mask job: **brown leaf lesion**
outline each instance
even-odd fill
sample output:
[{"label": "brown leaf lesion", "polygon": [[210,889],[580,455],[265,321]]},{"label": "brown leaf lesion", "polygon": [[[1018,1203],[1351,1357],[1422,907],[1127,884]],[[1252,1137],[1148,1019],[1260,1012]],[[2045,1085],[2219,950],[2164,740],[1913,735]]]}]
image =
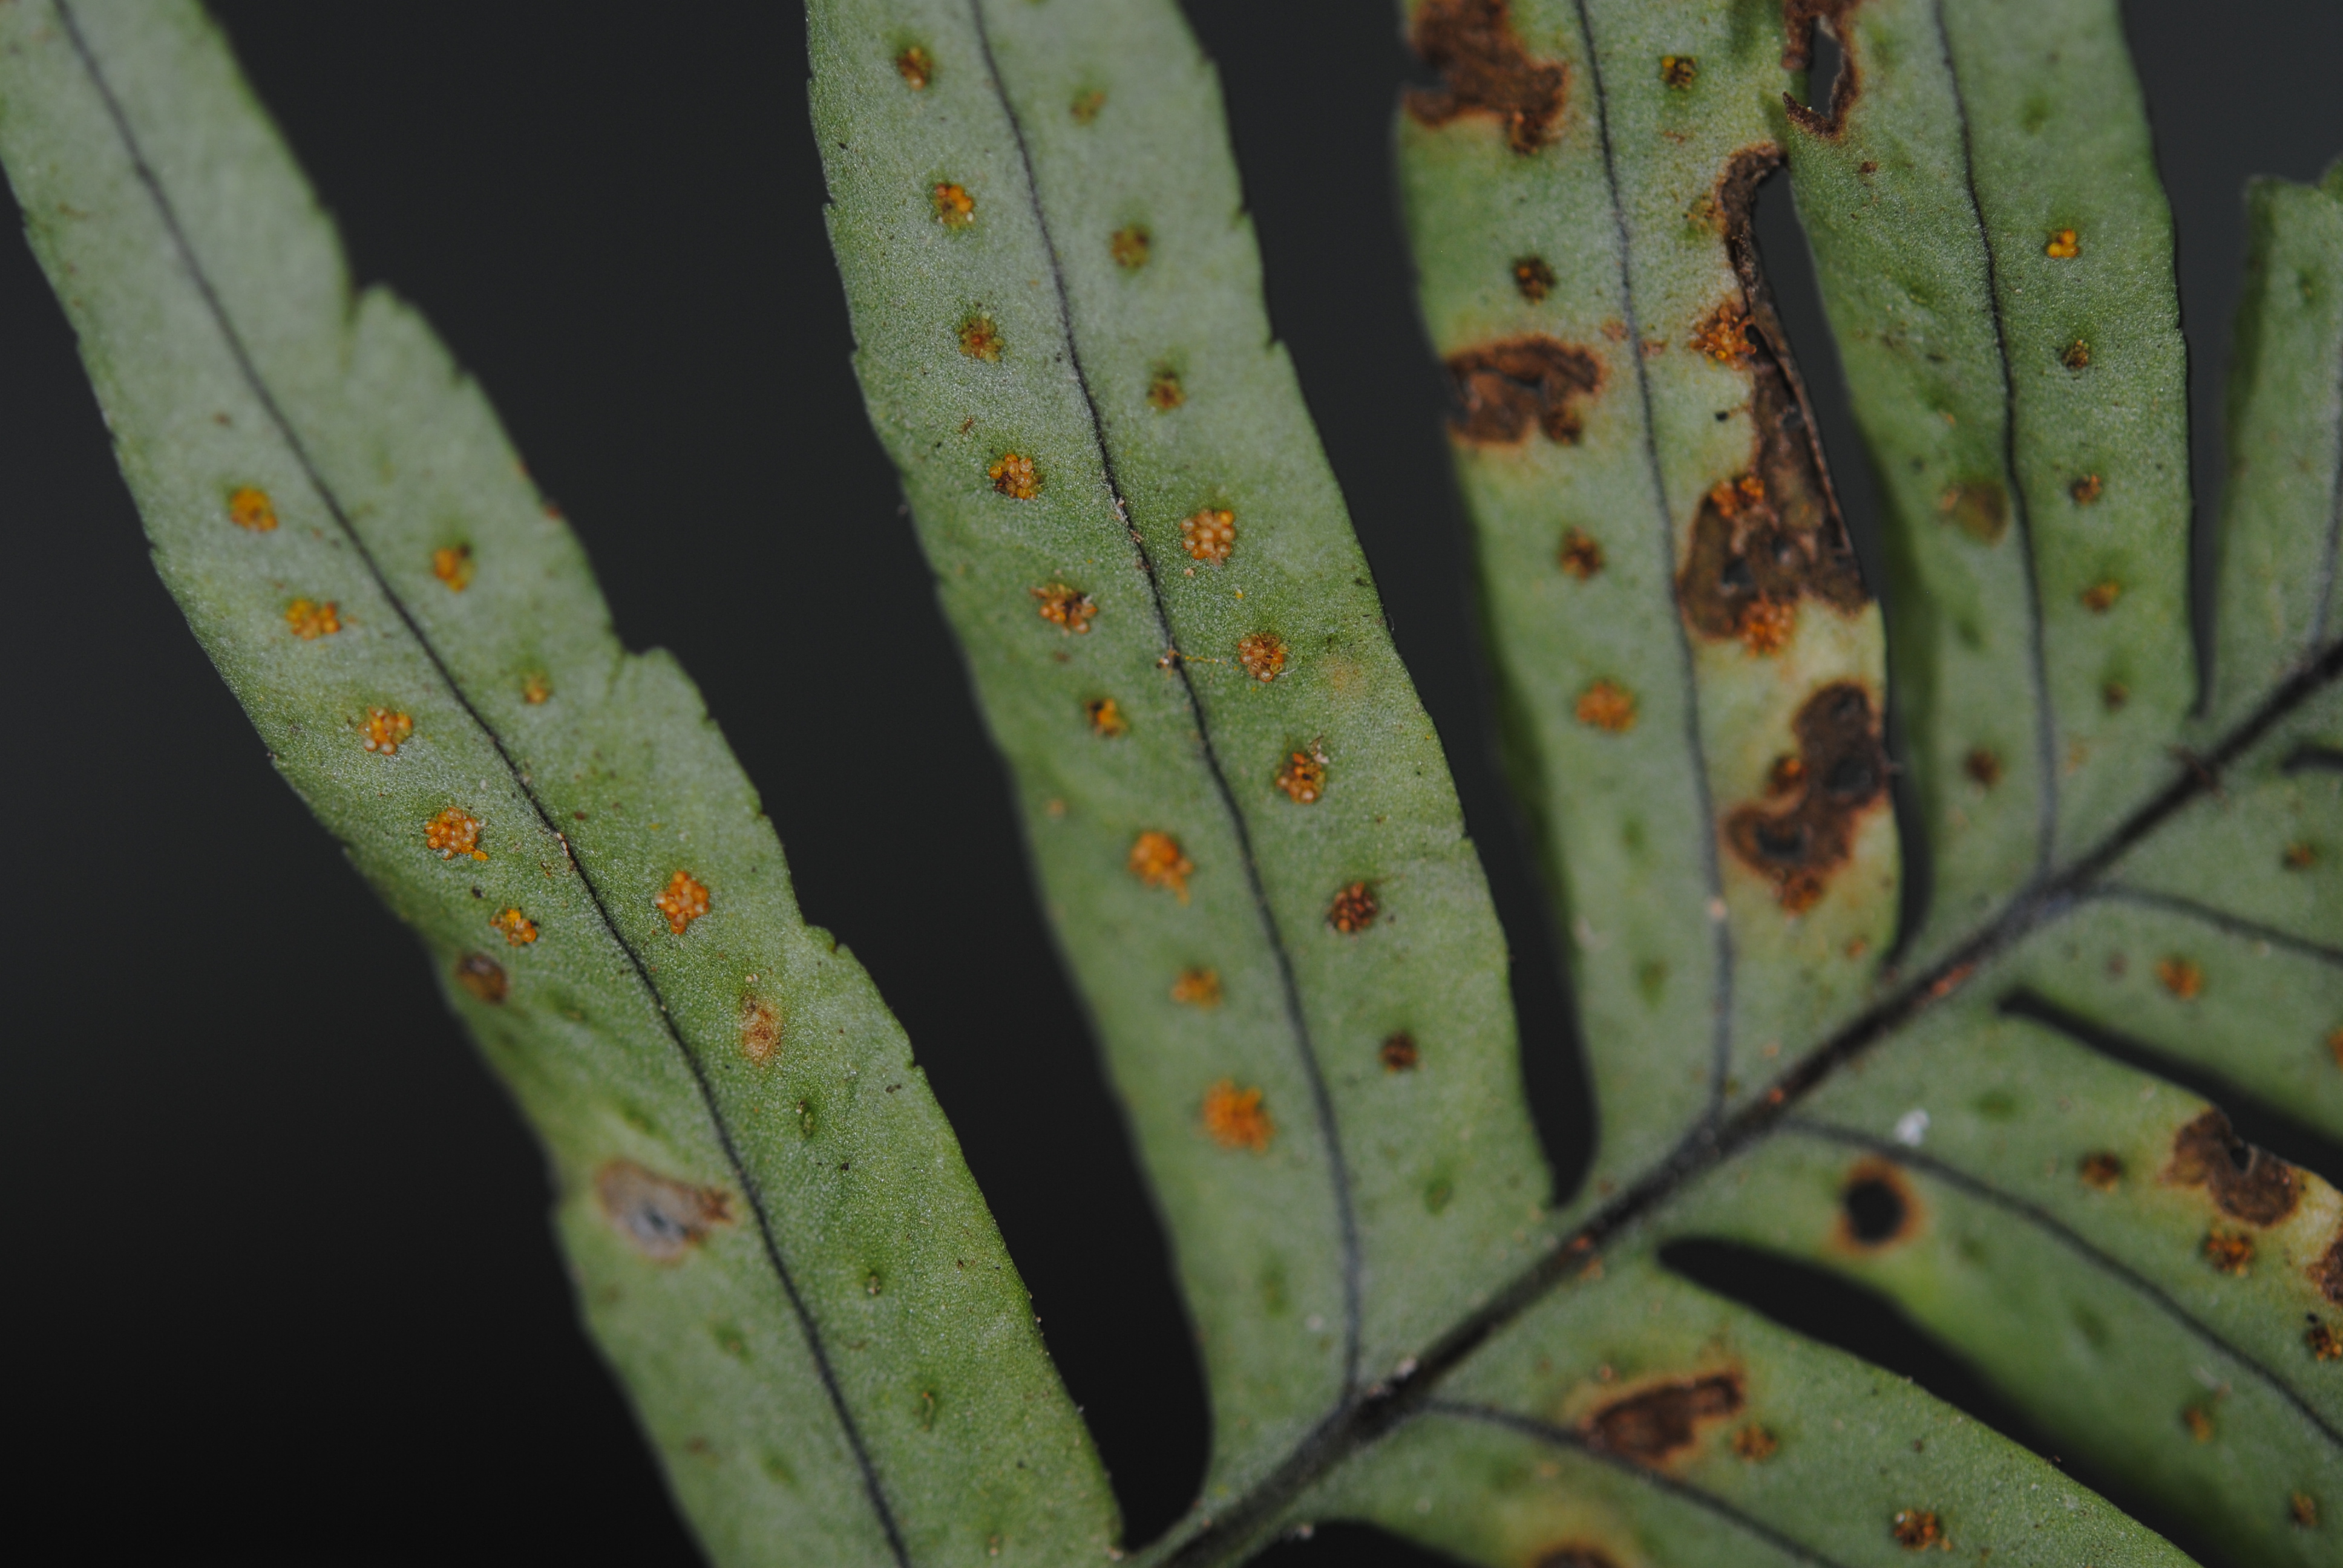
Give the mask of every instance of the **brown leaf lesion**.
[{"label": "brown leaf lesion", "polygon": [[1798,748],[1795,768],[1776,768],[1774,778],[1784,786],[1771,801],[1741,805],[1726,819],[1724,835],[1734,854],[1750,869],[1769,880],[1784,910],[1800,914],[1818,901],[1833,878],[1850,859],[1860,817],[1886,798],[1889,762],[1881,741],[1879,715],[1868,689],[1855,681],[1826,684],[1803,704],[1792,723]]},{"label": "brown leaf lesion", "polygon": [[1616,1454],[1644,1466],[1661,1466],[1694,1445],[1708,1427],[1740,1413],[1745,1403],[1744,1379],[1736,1370],[1672,1379],[1602,1403],[1583,1421],[1582,1431],[1589,1446]]},{"label": "brown leaf lesion", "polygon": [[2175,1135],[2171,1159],[2162,1173],[2162,1180],[2172,1186],[2204,1187],[2220,1213],[2261,1228],[2278,1224],[2295,1212],[2305,1185],[2301,1174],[2287,1162],[2237,1137],[2224,1112],[2209,1109],[2182,1127]]},{"label": "brown leaf lesion", "polygon": [[1583,404],[1603,386],[1603,362],[1590,350],[1539,334],[1470,346],[1447,358],[1458,404],[1451,427],[1461,439],[1478,445],[1520,444],[1535,429],[1558,445],[1575,445],[1584,431]]},{"label": "brown leaf lesion", "polygon": [[1416,12],[1410,36],[1414,51],[1443,76],[1439,87],[1412,90],[1406,101],[1410,113],[1423,125],[1438,127],[1467,115],[1490,115],[1504,126],[1508,144],[1517,154],[1532,154],[1552,140],[1565,103],[1567,71],[1563,63],[1532,57],[1513,30],[1508,0],[1426,0]]},{"label": "brown leaf lesion", "polygon": [[1815,59],[1815,39],[1817,26],[1826,26],[1833,40],[1840,46],[1841,57],[1826,110],[1799,102],[1786,91],[1782,95],[1787,115],[1801,129],[1834,141],[1843,134],[1846,114],[1860,92],[1860,75],[1847,20],[1862,0],[1783,0],[1785,49],[1781,64],[1785,70],[1810,71]]},{"label": "brown leaf lesion", "polygon": [[636,1250],[657,1262],[677,1262],[717,1226],[731,1221],[729,1196],[721,1189],[697,1186],[658,1174],[628,1160],[613,1160],[601,1166],[595,1177],[595,1194],[608,1220]]}]

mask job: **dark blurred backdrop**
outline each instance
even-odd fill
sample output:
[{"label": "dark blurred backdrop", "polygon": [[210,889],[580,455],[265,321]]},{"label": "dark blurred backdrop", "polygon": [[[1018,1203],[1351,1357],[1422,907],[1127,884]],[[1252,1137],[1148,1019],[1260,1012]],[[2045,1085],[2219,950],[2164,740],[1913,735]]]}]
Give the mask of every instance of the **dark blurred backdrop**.
[{"label": "dark blurred backdrop", "polygon": [[[23,245],[0,239],[0,651],[9,679],[0,1143],[16,1239],[5,1286],[17,1517],[72,1531],[75,1556],[338,1563],[696,1560],[616,1389],[578,1332],[544,1219],[548,1192],[530,1139],[435,998],[420,956],[284,786],[155,578],[65,324]],[[495,398],[532,470],[587,541],[628,643],[674,648],[699,681],[779,824],[808,915],[852,944],[909,1029],[997,1213],[1141,1540],[1185,1504],[1204,1458],[1202,1397],[1151,1213],[1030,892],[1009,803],[853,381],[805,113],[802,23],[791,5],[218,0],[241,59],[341,225],[357,274],[415,299]],[[1442,388],[1414,323],[1387,145],[1394,95],[1411,71],[1390,5],[1188,0],[1222,75],[1279,332],[1291,346],[1409,663],[1443,731],[1512,940],[1532,1091],[1559,1167],[1577,1167],[1586,1122],[1567,1010],[1541,905],[1493,769],[1458,514],[1445,471]],[[2243,240],[2238,186],[2257,171],[2311,178],[2343,145],[2343,12],[2328,0],[2201,5],[2139,0],[2127,7],[2177,220],[2203,506],[2217,473],[2215,425]],[[1855,458],[1795,239],[1775,203],[1766,246],[1845,467]],[[1326,1532],[1294,1562],[1401,1560],[1389,1546]],[[840,620],[883,602],[891,636],[876,646]],[[938,837],[959,845],[959,880],[924,875]],[[861,766],[900,749],[909,716],[919,769]]]}]

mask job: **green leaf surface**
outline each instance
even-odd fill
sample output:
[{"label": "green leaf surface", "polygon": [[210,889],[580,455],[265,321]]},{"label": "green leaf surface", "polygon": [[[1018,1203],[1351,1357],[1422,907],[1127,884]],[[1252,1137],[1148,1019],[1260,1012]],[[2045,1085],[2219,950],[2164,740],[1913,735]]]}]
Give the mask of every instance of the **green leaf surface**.
[{"label": "green leaf surface", "polygon": [[[206,21],[189,5],[21,3],[0,6],[0,156],[75,327],[162,575],[289,781],[432,953],[450,999],[545,1141],[587,1324],[622,1375],[700,1539],[726,1562],[973,1559],[1007,1542],[1029,1563],[1100,1556],[1113,1536],[1112,1505],[1089,1441],[1042,1351],[1029,1302],[901,1032],[851,957],[799,917],[780,849],[751,789],[672,659],[622,651],[575,537],[538,499],[481,397],[409,310],[378,291],[353,298],[334,235]],[[705,913],[674,896],[679,872],[704,890]]]}]

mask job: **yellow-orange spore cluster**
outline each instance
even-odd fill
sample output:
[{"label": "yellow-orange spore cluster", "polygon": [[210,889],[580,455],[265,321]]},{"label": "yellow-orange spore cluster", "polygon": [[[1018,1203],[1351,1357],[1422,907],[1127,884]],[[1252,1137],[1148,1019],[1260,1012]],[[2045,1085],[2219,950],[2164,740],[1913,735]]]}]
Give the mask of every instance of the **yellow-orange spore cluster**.
[{"label": "yellow-orange spore cluster", "polygon": [[972,196],[963,186],[956,183],[945,182],[937,184],[932,190],[932,199],[937,220],[948,227],[962,227],[972,224],[975,206]]},{"label": "yellow-orange spore cluster", "polygon": [[1944,1541],[1944,1533],[1940,1518],[1935,1512],[1924,1509],[1908,1508],[1896,1511],[1890,1521],[1891,1537],[1900,1545],[1909,1550],[1922,1550],[1937,1545]]},{"label": "yellow-orange spore cluster", "polygon": [[1762,1462],[1778,1451],[1779,1442],[1770,1431],[1762,1425],[1752,1423],[1738,1430],[1732,1440],[1732,1448],[1736,1456],[1749,1462]]},{"label": "yellow-orange spore cluster", "polygon": [[1040,480],[1036,466],[1030,457],[1011,451],[1003,454],[988,467],[987,475],[998,493],[1013,499],[1031,500],[1038,495]]},{"label": "yellow-orange spore cluster", "polygon": [[1720,481],[1708,491],[1708,498],[1722,517],[1730,519],[1750,507],[1764,503],[1766,495],[1763,479],[1754,474],[1744,474],[1734,478]]},{"label": "yellow-orange spore cluster", "polygon": [[1168,412],[1182,407],[1185,400],[1184,387],[1177,372],[1168,367],[1157,367],[1151,375],[1146,397],[1151,407],[1158,412]]},{"label": "yellow-orange spore cluster", "polygon": [[934,66],[932,59],[928,51],[915,44],[907,46],[897,55],[893,63],[899,74],[908,85],[915,91],[924,90],[933,79]]},{"label": "yellow-orange spore cluster", "polygon": [[1193,967],[1181,971],[1171,989],[1170,997],[1176,1003],[1205,1009],[1219,1007],[1223,996],[1222,983],[1217,970],[1210,968]]},{"label": "yellow-orange spore cluster", "polygon": [[270,497],[266,491],[255,487],[240,487],[230,493],[226,505],[228,518],[238,528],[256,533],[273,531],[278,527],[278,519]]},{"label": "yellow-orange spore cluster", "polygon": [[530,705],[541,705],[548,699],[553,692],[548,677],[541,673],[532,673],[524,678],[522,685],[522,696],[525,702]]},{"label": "yellow-orange spore cluster", "polygon": [[462,592],[472,580],[474,569],[472,548],[468,543],[436,548],[432,555],[432,575],[454,592]]},{"label": "yellow-orange spore cluster", "polygon": [[2183,1423],[2194,1441],[2199,1443],[2209,1442],[2215,1434],[2215,1426],[2209,1413],[2201,1406],[2193,1405],[2184,1408],[2182,1413]]},{"label": "yellow-orange spore cluster", "polygon": [[1107,101],[1106,94],[1101,90],[1091,89],[1078,93],[1070,105],[1070,116],[1078,124],[1087,126],[1094,121]]},{"label": "yellow-orange spore cluster", "polygon": [[1373,925],[1381,912],[1380,901],[1369,882],[1359,880],[1347,885],[1337,892],[1328,910],[1327,921],[1336,931],[1345,934],[1358,934]]},{"label": "yellow-orange spore cluster", "polygon": [[1291,752],[1275,775],[1276,786],[1297,804],[1312,804],[1322,797],[1327,777],[1327,767],[1324,759],[1312,751],[1295,750]]},{"label": "yellow-orange spore cluster", "polygon": [[1028,590],[1039,603],[1039,614],[1042,619],[1059,627],[1069,635],[1087,635],[1091,622],[1098,613],[1098,608],[1089,595],[1061,582],[1054,583]]},{"label": "yellow-orange spore cluster", "polygon": [[1287,658],[1287,649],[1281,637],[1270,632],[1257,632],[1242,638],[1236,648],[1240,663],[1255,680],[1265,683],[1274,680],[1283,670]]},{"label": "yellow-orange spore cluster", "polygon": [[1624,733],[1632,729],[1638,719],[1636,702],[1632,693],[1608,679],[1598,679],[1583,691],[1575,704],[1575,717],[1580,723],[1608,733]]},{"label": "yellow-orange spore cluster", "polygon": [[1091,699],[1083,703],[1083,709],[1093,733],[1103,739],[1117,739],[1128,734],[1130,727],[1116,700],[1111,698]]},{"label": "yellow-orange spore cluster", "polygon": [[2079,255],[2079,243],[2077,231],[2072,228],[2064,228],[2053,232],[2045,246],[2045,256],[2054,259],[2071,259]]},{"label": "yellow-orange spore cluster", "polygon": [[406,713],[377,707],[370,709],[361,731],[364,747],[368,751],[387,756],[395,755],[402,745],[412,736],[414,726],[410,717]]},{"label": "yellow-orange spore cluster", "polygon": [[1554,268],[1540,256],[1531,255],[1517,258],[1513,264],[1512,273],[1517,292],[1526,301],[1534,304],[1543,302],[1550,294],[1557,280]]},{"label": "yellow-orange spore cluster", "polygon": [[1110,252],[1116,263],[1127,270],[1134,270],[1145,265],[1151,255],[1151,235],[1146,226],[1132,224],[1115,231],[1110,241]]},{"label": "yellow-orange spore cluster", "polygon": [[2070,371],[2079,371],[2088,367],[2091,363],[2091,349],[2087,342],[2077,338],[2060,353],[2060,363]]},{"label": "yellow-orange spore cluster", "polygon": [[2183,1000],[2191,1000],[2200,994],[2204,982],[2203,971],[2197,964],[2185,957],[2172,956],[2158,960],[2154,967],[2157,978],[2171,994]]},{"label": "yellow-orange spore cluster", "polygon": [[1414,1070],[1420,1063],[1420,1049],[1411,1032],[1401,1030],[1389,1035],[1381,1043],[1378,1049],[1378,1059],[1386,1073],[1398,1073]]},{"label": "yellow-orange spore cluster", "polygon": [[1754,351],[1748,337],[1750,317],[1738,299],[1724,302],[1695,326],[1688,346],[1720,364],[1734,365],[1746,360]]},{"label": "yellow-orange spore cluster", "polygon": [[2314,1320],[2305,1332],[2305,1346],[2317,1361],[2327,1362],[2343,1358],[2343,1338],[2325,1323]]},{"label": "yellow-orange spore cluster", "polygon": [[1181,528],[1183,548],[1192,558],[1199,561],[1215,563],[1225,561],[1232,553],[1236,536],[1232,509],[1207,508],[1182,520]]},{"label": "yellow-orange spore cluster", "polygon": [[448,807],[437,815],[426,825],[425,834],[427,848],[438,853],[444,860],[468,855],[477,860],[485,861],[489,858],[479,843],[482,828],[480,820],[458,808]]},{"label": "yellow-orange spore cluster", "polygon": [[1187,879],[1196,869],[1175,838],[1159,830],[1151,829],[1141,832],[1134,840],[1126,862],[1131,872],[1148,887],[1171,890],[1183,905],[1188,901]]},{"label": "yellow-orange spore cluster", "polygon": [[1598,542],[1577,528],[1572,528],[1565,530],[1558,554],[1558,563],[1565,574],[1580,581],[1586,581],[1602,570],[1604,563],[1604,554]]},{"label": "yellow-orange spore cluster", "polygon": [[2248,1273],[2256,1250],[2253,1236],[2244,1231],[2217,1227],[2207,1232],[2202,1245],[2203,1255],[2217,1270],[2224,1274],[2241,1277]]},{"label": "yellow-orange spore cluster", "polygon": [[1698,72],[1696,58],[1692,56],[1669,55],[1662,57],[1660,63],[1660,78],[1664,85],[1680,90],[1690,87],[1697,79]]},{"label": "yellow-orange spore cluster", "polygon": [[2087,1155],[2077,1166],[2077,1178],[2083,1184],[2095,1191],[2107,1192],[2114,1191],[2120,1182],[2123,1168],[2119,1157],[2109,1151],[2100,1151]]},{"label": "yellow-orange spore cluster", "polygon": [[508,907],[492,917],[489,923],[503,935],[510,945],[518,946],[532,944],[538,939],[538,926],[518,908]]},{"label": "yellow-orange spore cluster", "polygon": [[654,907],[667,919],[674,934],[682,935],[691,923],[708,913],[710,906],[709,889],[687,871],[679,869],[674,872],[665,889],[653,901]]},{"label": "yellow-orange spore cluster", "polygon": [[337,634],[341,628],[336,601],[315,601],[303,598],[292,600],[287,607],[285,614],[288,627],[297,638],[308,640]]},{"label": "yellow-orange spore cluster", "polygon": [[967,357],[987,362],[998,362],[1005,344],[998,327],[989,317],[980,314],[971,316],[962,322],[958,330],[958,340],[960,352]]},{"label": "yellow-orange spore cluster", "polygon": [[1743,615],[1740,634],[1745,646],[1752,655],[1763,657],[1778,652],[1789,643],[1795,628],[1797,610],[1796,602],[1761,598],[1747,605]]},{"label": "yellow-orange spore cluster", "polygon": [[1257,1152],[1266,1151],[1274,1136],[1275,1127],[1263,1104],[1263,1091],[1258,1087],[1238,1088],[1232,1080],[1223,1079],[1212,1084],[1204,1096],[1202,1110],[1202,1127],[1215,1142],[1225,1148],[1240,1148]]},{"label": "yellow-orange spore cluster", "polygon": [[2087,588],[2080,596],[2080,601],[2087,609],[2096,614],[2103,614],[2112,608],[2120,597],[2122,590],[2121,585],[2114,579],[2105,579]]}]

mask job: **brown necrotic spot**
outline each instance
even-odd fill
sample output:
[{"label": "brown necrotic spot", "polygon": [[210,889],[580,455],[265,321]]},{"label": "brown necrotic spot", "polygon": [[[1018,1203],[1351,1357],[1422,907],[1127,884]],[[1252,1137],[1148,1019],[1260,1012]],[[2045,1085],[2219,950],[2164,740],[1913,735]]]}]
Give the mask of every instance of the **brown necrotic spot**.
[{"label": "brown necrotic spot", "polygon": [[2171,1159],[2161,1176],[2167,1184],[2206,1188],[2216,1207],[2227,1217],[2265,1227],[2279,1223],[2293,1212],[2304,1189],[2301,1175],[2283,1161],[2237,1138],[2223,1112],[2209,1109],[2176,1132]]},{"label": "brown necrotic spot", "polygon": [[1523,299],[1533,304],[1544,301],[1551,292],[1557,279],[1553,267],[1539,256],[1529,255],[1516,258],[1512,266],[1512,275],[1516,289]]},{"label": "brown necrotic spot", "polygon": [[1664,1382],[1599,1406],[1586,1420],[1583,1426],[1589,1444],[1644,1465],[1661,1465],[1694,1443],[1705,1425],[1738,1414],[1745,1402],[1742,1377],[1736,1372],[1720,1372]]},{"label": "brown necrotic spot", "polygon": [[772,1060],[779,1049],[784,1030],[779,1012],[769,1002],[752,995],[743,997],[741,1004],[739,1044],[742,1054],[751,1061],[761,1065]]},{"label": "brown necrotic spot", "polygon": [[2343,1307],[2343,1234],[2338,1234],[2323,1254],[2314,1261],[2307,1271],[2312,1282],[2331,1302]]},{"label": "brown necrotic spot", "polygon": [[1558,553],[1558,563],[1566,574],[1580,581],[1589,580],[1603,569],[1604,558],[1600,543],[1575,527],[1565,530]]},{"label": "brown necrotic spot", "polygon": [[1135,270],[1147,263],[1151,254],[1151,234],[1144,225],[1131,224],[1115,231],[1110,238],[1110,253],[1116,263],[1126,270]]},{"label": "brown necrotic spot", "polygon": [[2086,1186],[2101,1192],[2112,1192],[2119,1185],[2123,1171],[2121,1159],[2112,1152],[2101,1151],[2087,1154],[2077,1166],[2077,1177]]},{"label": "brown necrotic spot", "polygon": [[1159,412],[1167,412],[1176,409],[1184,404],[1185,395],[1181,378],[1176,370],[1167,366],[1159,366],[1151,371],[1147,390],[1147,399],[1151,407]]},{"label": "brown necrotic spot", "polygon": [[894,65],[899,74],[907,85],[915,91],[925,89],[934,78],[934,64],[928,51],[915,43],[906,46],[895,56]]},{"label": "brown necrotic spot", "polygon": [[1419,1065],[1420,1050],[1411,1033],[1403,1030],[1392,1034],[1382,1042],[1378,1053],[1379,1060],[1386,1071],[1394,1073],[1413,1070]]},{"label": "brown necrotic spot", "polygon": [[1334,930],[1344,934],[1358,934],[1373,925],[1382,910],[1373,887],[1363,880],[1349,884],[1338,891],[1329,908],[1326,920]]},{"label": "brown necrotic spot", "polygon": [[987,362],[998,362],[1002,350],[1003,340],[998,327],[990,317],[980,313],[971,315],[960,324],[957,334],[960,349],[964,356]]},{"label": "brown necrotic spot", "polygon": [[1862,1251],[1871,1251],[1910,1238],[1917,1227],[1918,1203],[1904,1173],[1889,1161],[1868,1160],[1855,1166],[1841,1192],[1838,1227],[1841,1242]]},{"label": "brown necrotic spot", "polygon": [[486,954],[472,951],[458,959],[453,971],[456,982],[477,1000],[492,1004],[501,1003],[508,993],[508,979],[503,968]]},{"label": "brown necrotic spot", "polygon": [[1890,1536],[1896,1543],[1909,1550],[1917,1551],[1946,1544],[1943,1527],[1938,1513],[1920,1507],[1897,1510],[1890,1519]]},{"label": "brown necrotic spot", "polygon": [[657,1174],[632,1161],[616,1159],[604,1164],[595,1176],[595,1193],[607,1218],[639,1251],[659,1262],[679,1261],[717,1225],[729,1221],[729,1198],[721,1190],[694,1186]]},{"label": "brown necrotic spot", "polygon": [[1785,45],[1781,65],[1787,70],[1810,71],[1815,63],[1815,28],[1826,25],[1831,37],[1839,46],[1842,55],[1825,110],[1800,103],[1785,91],[1782,95],[1788,116],[1803,131],[1835,140],[1844,130],[1845,115],[1857,96],[1860,80],[1846,19],[1861,0],[1784,0],[1782,8]]},{"label": "brown necrotic spot", "polygon": [[1783,909],[1795,914],[1813,906],[1835,871],[1850,856],[1859,817],[1885,798],[1888,763],[1881,745],[1876,713],[1869,693],[1858,683],[1842,681],[1825,686],[1803,705],[1793,722],[1800,765],[1798,784],[1785,804],[1745,804],[1727,818],[1724,836],[1735,855],[1750,869],[1772,882]]},{"label": "brown necrotic spot", "polygon": [[1997,784],[2003,773],[2003,765],[1998,753],[1987,748],[1979,747],[1970,749],[1964,761],[1964,770],[1970,779],[1984,788],[1990,789]]},{"label": "brown necrotic spot", "polygon": [[1947,487],[1937,498],[1938,512],[1959,529],[1983,543],[1995,544],[2006,533],[2009,517],[2006,487],[1997,479],[1973,479],[1958,482]]},{"label": "brown necrotic spot", "polygon": [[1442,75],[1440,86],[1409,92],[1408,111],[1425,126],[1440,126],[1464,116],[1489,115],[1504,127],[1508,145],[1516,152],[1529,155],[1552,139],[1565,100],[1566,69],[1560,62],[1533,58],[1513,30],[1508,0],[1426,0],[1415,14],[1411,40],[1417,54]]},{"label": "brown necrotic spot", "polygon": [[1599,389],[1603,379],[1602,362],[1588,350],[1544,336],[1533,335],[1469,347],[1449,357],[1447,362],[1458,404],[1451,427],[1463,440],[1485,445],[1520,444],[1535,428],[1558,444],[1575,444],[1584,429],[1580,403]]}]

